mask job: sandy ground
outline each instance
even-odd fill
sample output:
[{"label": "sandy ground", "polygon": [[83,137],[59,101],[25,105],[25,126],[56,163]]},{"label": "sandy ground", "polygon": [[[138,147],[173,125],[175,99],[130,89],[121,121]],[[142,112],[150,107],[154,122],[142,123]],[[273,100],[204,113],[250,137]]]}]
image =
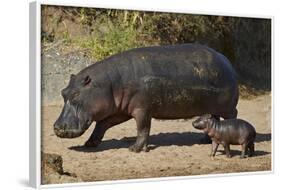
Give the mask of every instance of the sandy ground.
[{"label": "sandy ground", "polygon": [[[130,120],[108,130],[102,142],[98,148],[89,148],[83,147],[84,142],[87,140],[94,128],[94,122],[85,134],[78,138],[72,139],[63,139],[56,137],[53,131],[53,123],[57,118],[61,110],[62,106],[42,106],[42,148],[44,152],[51,153],[55,153],[61,155],[63,159],[63,167],[65,171],[75,173],[79,179],[78,181],[93,181],[158,177],[169,176],[181,176],[222,173],[260,171],[271,170],[271,94],[262,95],[250,100],[240,99],[238,106],[238,117],[247,120],[255,126],[257,133],[255,146],[256,152],[254,157],[242,159],[239,158],[241,146],[231,146],[233,158],[226,158],[224,154],[222,145],[219,148],[216,156],[213,160],[209,156],[211,144],[200,144],[200,140],[203,136],[202,132],[193,128],[191,124],[192,119],[187,121],[179,120],[173,121],[169,120],[163,121],[153,120],[150,136],[150,152],[135,153],[129,152],[128,148],[134,141],[136,133],[136,126],[134,120]],[[72,180],[67,180],[63,177],[49,183],[61,183],[72,182]]]}]

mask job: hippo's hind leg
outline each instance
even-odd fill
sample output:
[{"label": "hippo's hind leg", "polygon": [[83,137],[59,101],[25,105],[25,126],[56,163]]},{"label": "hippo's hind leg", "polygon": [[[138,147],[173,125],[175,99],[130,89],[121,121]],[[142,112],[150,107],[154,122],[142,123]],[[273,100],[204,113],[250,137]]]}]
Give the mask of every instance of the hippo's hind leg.
[{"label": "hippo's hind leg", "polygon": [[249,152],[248,156],[250,157],[254,155],[254,142],[251,142],[251,144],[250,142],[248,146]]},{"label": "hippo's hind leg", "polygon": [[89,138],[85,143],[84,146],[91,147],[97,147],[100,143],[101,142],[104,135],[107,130],[115,125],[119,124],[126,121],[132,118],[126,115],[114,115],[97,122],[95,128],[93,132]]},{"label": "hippo's hind leg", "polygon": [[230,150],[230,145],[228,144],[224,144],[225,154],[226,152],[226,157],[229,158],[231,157]]},{"label": "hippo's hind leg", "polygon": [[144,148],[145,151],[148,151],[147,147],[148,143],[149,134],[151,125],[151,116],[148,111],[141,109],[138,109],[134,110],[133,114],[132,114],[136,121],[137,127],[137,138],[135,143],[129,147],[129,150],[133,152],[139,152]]},{"label": "hippo's hind leg", "polygon": [[246,153],[247,155],[248,143],[243,143],[245,144],[242,144],[241,154],[240,158],[243,159],[241,158],[245,158]]}]

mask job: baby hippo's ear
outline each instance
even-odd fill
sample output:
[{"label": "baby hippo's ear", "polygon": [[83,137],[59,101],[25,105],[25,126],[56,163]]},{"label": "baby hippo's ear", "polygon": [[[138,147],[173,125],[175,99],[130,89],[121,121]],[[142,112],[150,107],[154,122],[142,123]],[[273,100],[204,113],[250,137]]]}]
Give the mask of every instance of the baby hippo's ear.
[{"label": "baby hippo's ear", "polygon": [[71,74],[70,76],[70,80],[72,83],[75,79],[77,77],[73,74]]},{"label": "baby hippo's ear", "polygon": [[211,119],[212,117],[212,115],[210,114],[205,114],[205,118],[207,119]]}]

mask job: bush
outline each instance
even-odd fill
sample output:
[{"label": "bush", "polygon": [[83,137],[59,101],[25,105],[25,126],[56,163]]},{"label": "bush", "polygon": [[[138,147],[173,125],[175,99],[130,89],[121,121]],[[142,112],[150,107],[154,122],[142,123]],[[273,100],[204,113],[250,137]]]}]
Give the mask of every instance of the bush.
[{"label": "bush", "polygon": [[84,8],[44,6],[42,10],[42,44],[63,39],[64,45],[69,47],[74,46],[87,50],[94,59],[100,60],[117,53],[133,48],[145,46],[173,44],[190,43],[198,43],[206,45],[222,53],[231,61],[239,76],[239,80],[251,85],[256,84],[261,88],[270,89],[271,87],[271,23],[270,19],[253,19],[238,17],[215,16],[203,15],[179,14],[155,12],[134,11],[110,9]]},{"label": "bush", "polygon": [[89,38],[79,38],[74,40],[74,43],[85,49],[89,49],[91,53],[92,58],[93,57],[97,60],[101,60],[107,57],[120,52],[133,48],[138,47],[138,45],[136,42],[136,30],[132,27],[118,26],[112,25],[107,29],[109,30],[97,36],[92,36]]}]

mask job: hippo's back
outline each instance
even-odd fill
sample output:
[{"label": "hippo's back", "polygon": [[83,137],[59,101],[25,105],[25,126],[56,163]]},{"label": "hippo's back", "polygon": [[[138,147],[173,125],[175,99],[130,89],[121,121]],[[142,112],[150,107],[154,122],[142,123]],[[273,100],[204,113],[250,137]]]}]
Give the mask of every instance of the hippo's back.
[{"label": "hippo's back", "polygon": [[122,88],[133,88],[134,94],[136,90],[141,93],[148,105],[146,106],[151,106],[152,111],[155,118],[169,119],[186,118],[207,113],[211,113],[217,115],[222,115],[227,112],[231,112],[235,109],[238,99],[238,91],[235,73],[230,63],[226,57],[212,49],[205,46],[194,44],[182,44],[184,45],[161,46],[149,47],[133,49],[113,56],[103,61],[109,68],[113,68],[112,72],[118,72],[119,79],[115,81],[122,84]]},{"label": "hippo's back", "polygon": [[225,56],[206,46],[195,44],[184,44],[182,45],[158,46],[139,48],[134,49],[115,55],[104,61],[111,62],[116,66],[121,73],[129,77],[129,79],[133,78],[137,78],[139,79],[145,76],[160,76],[169,79],[174,79],[178,80],[179,78],[190,79],[189,81],[184,81],[192,84],[204,81],[212,81],[215,83],[229,83],[228,79],[235,82],[235,73],[230,63]]}]

